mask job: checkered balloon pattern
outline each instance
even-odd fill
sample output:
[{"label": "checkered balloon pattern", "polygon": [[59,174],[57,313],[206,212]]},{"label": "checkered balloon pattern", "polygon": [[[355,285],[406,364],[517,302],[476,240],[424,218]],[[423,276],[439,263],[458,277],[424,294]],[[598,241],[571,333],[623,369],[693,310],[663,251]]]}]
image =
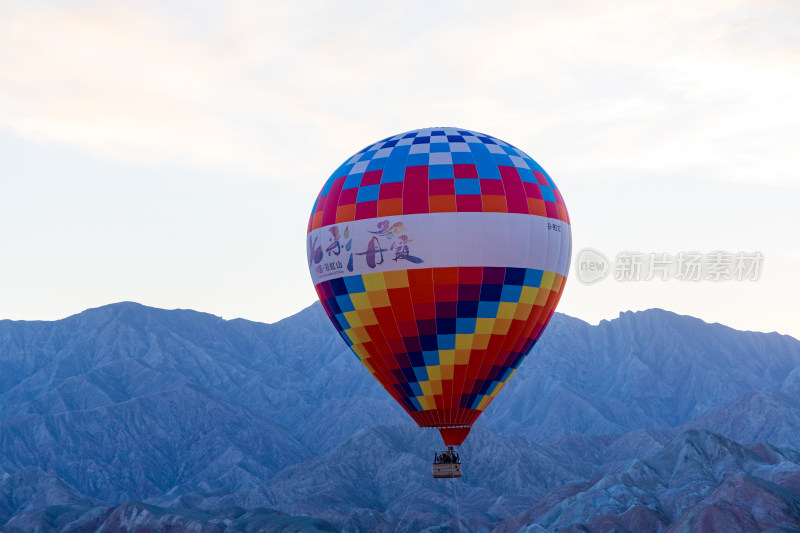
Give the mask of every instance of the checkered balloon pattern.
[{"label": "checkered balloon pattern", "polygon": [[329,318],[360,361],[421,427],[439,427],[447,445],[461,444],[470,427],[508,381],[543,332],[563,292],[570,261],[571,239],[569,219],[565,203],[553,180],[532,158],[517,148],[492,136],[456,128],[427,128],[396,135],[366,147],[343,163],[325,183],[314,205],[308,224],[308,258],[315,289]]},{"label": "checkered balloon pattern", "polygon": [[308,230],[354,220],[421,213],[460,212],[501,212],[530,214],[569,222],[566,206],[556,186],[544,170],[524,152],[494,137],[470,131],[451,128],[429,128],[397,135],[368,146],[350,158],[333,173],[322,189],[312,209]]}]

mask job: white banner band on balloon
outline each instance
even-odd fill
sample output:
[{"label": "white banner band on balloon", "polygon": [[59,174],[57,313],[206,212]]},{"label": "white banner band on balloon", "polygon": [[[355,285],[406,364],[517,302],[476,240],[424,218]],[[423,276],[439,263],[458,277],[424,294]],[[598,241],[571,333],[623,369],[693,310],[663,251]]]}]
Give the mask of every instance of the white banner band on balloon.
[{"label": "white banner band on balloon", "polygon": [[458,212],[404,215],[366,219],[330,225],[314,230],[307,235],[307,250],[310,272],[315,285],[323,281],[351,275],[420,268],[467,266],[523,267],[549,271],[566,276],[569,270],[571,249],[571,231],[568,223],[555,219],[525,214],[486,212]]}]

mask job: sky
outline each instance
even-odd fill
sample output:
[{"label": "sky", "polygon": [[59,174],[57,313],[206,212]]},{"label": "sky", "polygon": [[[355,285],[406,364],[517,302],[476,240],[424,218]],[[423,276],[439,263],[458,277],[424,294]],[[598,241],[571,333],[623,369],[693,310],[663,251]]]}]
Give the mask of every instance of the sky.
[{"label": "sky", "polygon": [[366,145],[396,133],[429,126],[457,126],[490,134],[523,149],[547,170],[563,194],[571,215],[574,252],[591,247],[612,260],[627,253],[738,252],[763,255],[757,281],[615,280],[615,262],[607,280],[584,285],[573,270],[558,310],[593,323],[616,317],[621,311],[661,308],[742,329],[800,335],[798,316],[800,245],[800,4],[793,1],[707,1],[401,2],[53,2],[0,0],[0,296],[0,319],[53,320],[113,302],[134,301],[161,308],[190,308],[224,317],[273,322],[302,310],[316,299],[307,269],[305,242],[308,214],[323,183],[342,162]]}]

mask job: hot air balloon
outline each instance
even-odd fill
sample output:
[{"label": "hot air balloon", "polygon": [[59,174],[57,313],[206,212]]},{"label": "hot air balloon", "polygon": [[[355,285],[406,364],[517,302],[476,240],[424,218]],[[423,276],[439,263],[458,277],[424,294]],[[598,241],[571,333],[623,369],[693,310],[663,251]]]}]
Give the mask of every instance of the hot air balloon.
[{"label": "hot air balloon", "polygon": [[448,450],[434,461],[434,477],[461,477],[454,447],[462,444],[476,420],[505,385],[542,334],[555,309],[564,288],[571,256],[571,233],[568,213],[562,197],[551,177],[528,154],[493,136],[457,128],[424,128],[389,137],[363,148],[335,170],[320,191],[309,218],[307,240],[308,263],[316,292],[330,320],[364,366],[420,427],[438,428]]}]

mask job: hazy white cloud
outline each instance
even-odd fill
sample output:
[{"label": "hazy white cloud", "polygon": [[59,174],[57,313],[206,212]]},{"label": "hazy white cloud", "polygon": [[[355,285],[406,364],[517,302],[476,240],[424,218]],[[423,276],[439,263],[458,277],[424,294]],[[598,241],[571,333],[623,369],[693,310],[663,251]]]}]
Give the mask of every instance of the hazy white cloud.
[{"label": "hazy white cloud", "polygon": [[607,3],[582,2],[502,3],[491,7],[475,2],[376,4],[363,2],[302,4],[234,2],[223,5],[172,4],[168,9],[151,3],[10,5],[0,23],[0,92],[0,119],[23,137],[70,143],[106,156],[158,162],[168,159],[261,173],[276,179],[318,174],[322,169],[306,156],[311,145],[326,162],[396,130],[444,123],[496,132],[524,147],[533,147],[578,179],[590,171],[594,177],[645,176],[657,160],[659,172],[699,167],[718,179],[793,181],[800,156],[794,148],[800,128],[800,75],[797,40],[780,25],[790,18],[799,23],[798,11],[791,3],[731,2],[676,3],[619,1]]}]

